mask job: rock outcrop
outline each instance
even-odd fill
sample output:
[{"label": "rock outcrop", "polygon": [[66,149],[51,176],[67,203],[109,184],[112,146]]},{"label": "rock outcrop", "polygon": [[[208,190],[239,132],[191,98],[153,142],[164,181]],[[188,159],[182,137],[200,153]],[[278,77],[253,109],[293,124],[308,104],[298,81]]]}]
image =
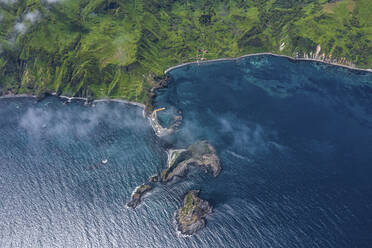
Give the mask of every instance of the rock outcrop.
[{"label": "rock outcrop", "polygon": [[155,175],[151,176],[148,180],[149,183],[155,183],[159,181],[159,179],[158,175]]},{"label": "rock outcrop", "polygon": [[162,171],[161,176],[161,182],[165,183],[172,180],[176,176],[181,177],[186,176],[191,166],[198,166],[206,172],[210,172],[215,178],[221,172],[220,161],[216,153],[215,148],[206,141],[200,141],[190,146],[186,149],[170,150],[168,156],[168,167]]},{"label": "rock outcrop", "polygon": [[173,116],[172,124],[168,127],[166,128],[161,125],[158,119],[157,115],[158,111],[156,110],[154,110],[150,116],[151,122],[152,127],[156,135],[160,137],[165,136],[171,134],[177,129],[179,128],[179,127],[182,123],[183,116],[182,115],[182,110],[178,110],[176,115]]},{"label": "rock outcrop", "polygon": [[212,212],[212,207],[209,202],[198,197],[199,190],[192,190],[185,196],[182,207],[176,211],[176,217],[175,215],[176,220],[177,230],[186,235],[191,235],[205,227],[206,223],[205,217]]},{"label": "rock outcrop", "polygon": [[126,205],[134,209],[141,203],[143,196],[154,188],[159,181],[164,184],[170,181],[175,177],[182,177],[186,176],[191,166],[201,167],[206,173],[210,172],[214,177],[218,176],[221,170],[220,161],[216,153],[215,148],[206,141],[200,141],[190,146],[186,149],[168,150],[168,159],[167,168],[163,170],[160,175],[154,175],[149,178],[147,182],[141,185],[135,189],[133,193],[130,202]]},{"label": "rock outcrop", "polygon": [[127,205],[129,207],[133,208],[133,209],[137,207],[141,202],[142,197],[148,192],[153,189],[153,186],[150,185],[145,183],[136,188],[133,193],[130,201]]}]

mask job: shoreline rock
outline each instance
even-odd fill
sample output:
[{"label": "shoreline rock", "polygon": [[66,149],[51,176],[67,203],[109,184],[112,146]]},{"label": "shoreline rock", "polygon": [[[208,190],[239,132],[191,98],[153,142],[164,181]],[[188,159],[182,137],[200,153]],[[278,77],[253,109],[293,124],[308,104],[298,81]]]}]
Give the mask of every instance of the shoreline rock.
[{"label": "shoreline rock", "polygon": [[182,123],[183,115],[182,117],[182,112],[180,109],[178,112],[177,110],[177,115],[173,116],[173,122],[170,127],[166,128],[162,126],[159,122],[157,115],[157,111],[153,111],[149,117],[151,121],[151,125],[156,135],[159,137],[165,136],[173,133]]},{"label": "shoreline rock", "polygon": [[148,180],[149,183],[155,183],[159,181],[159,176],[158,175],[155,175],[151,176]]},{"label": "shoreline rock", "polygon": [[132,208],[135,209],[141,202],[142,198],[145,194],[153,189],[153,186],[150,185],[145,183],[137,187],[134,191],[131,197],[130,203],[129,201],[127,204],[127,206]]},{"label": "shoreline rock", "polygon": [[214,177],[218,176],[221,170],[220,161],[216,153],[215,148],[206,141],[199,141],[185,149],[170,150],[168,153],[168,167],[161,172],[161,181],[164,183],[171,181],[175,176],[182,177],[186,176],[189,170],[190,166],[197,166],[203,169],[206,173],[210,172]]},{"label": "shoreline rock", "polygon": [[193,190],[188,192],[184,198],[182,207],[177,210],[175,218],[176,220],[176,229],[180,232],[185,235],[192,235],[206,226],[206,222],[205,217],[212,213],[213,208],[209,202],[198,197],[200,190]]}]

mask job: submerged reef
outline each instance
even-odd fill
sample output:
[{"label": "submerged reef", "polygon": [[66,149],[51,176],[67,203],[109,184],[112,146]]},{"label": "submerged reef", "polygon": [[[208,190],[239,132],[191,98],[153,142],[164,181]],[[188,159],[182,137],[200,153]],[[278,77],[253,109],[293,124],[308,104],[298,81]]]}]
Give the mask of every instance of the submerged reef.
[{"label": "submerged reef", "polygon": [[212,213],[212,207],[209,202],[198,197],[200,190],[192,190],[186,194],[185,198],[184,198],[182,207],[177,210],[175,218],[177,231],[181,232],[183,234],[187,235],[191,235],[205,227],[206,223],[205,217]]}]

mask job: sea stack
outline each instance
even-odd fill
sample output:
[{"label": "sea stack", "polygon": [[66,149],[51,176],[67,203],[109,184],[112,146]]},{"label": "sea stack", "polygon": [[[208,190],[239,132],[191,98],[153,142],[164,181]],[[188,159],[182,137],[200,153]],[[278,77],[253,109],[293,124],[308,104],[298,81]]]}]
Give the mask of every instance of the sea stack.
[{"label": "sea stack", "polygon": [[205,227],[206,223],[205,217],[212,213],[212,207],[209,202],[198,197],[200,190],[192,190],[186,194],[185,198],[184,198],[182,207],[176,211],[176,219],[177,231],[179,231],[185,235],[191,235]]}]

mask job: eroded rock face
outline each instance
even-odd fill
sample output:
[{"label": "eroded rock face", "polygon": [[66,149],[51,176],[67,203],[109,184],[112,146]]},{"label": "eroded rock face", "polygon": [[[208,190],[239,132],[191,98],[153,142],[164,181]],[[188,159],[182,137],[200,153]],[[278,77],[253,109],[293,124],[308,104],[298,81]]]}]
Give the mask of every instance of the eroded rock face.
[{"label": "eroded rock face", "polygon": [[141,202],[142,197],[148,192],[153,189],[153,186],[152,186],[148,184],[143,184],[141,185],[135,189],[133,193],[130,202],[126,205],[129,207],[133,208],[133,209],[137,207]]},{"label": "eroded rock face", "polygon": [[198,197],[199,190],[192,190],[185,196],[182,207],[176,211],[176,220],[177,230],[186,235],[191,235],[205,227],[206,223],[205,217],[212,213],[212,207],[209,202]]},{"label": "eroded rock face", "polygon": [[165,183],[171,180],[176,176],[182,177],[187,175],[190,166],[198,166],[202,168],[205,172],[210,172],[215,178],[219,174],[221,170],[220,161],[216,153],[215,148],[206,141],[201,141],[189,146],[187,149],[171,150],[168,159],[168,168],[162,171],[161,176],[161,182]]},{"label": "eroded rock face", "polygon": [[135,208],[140,204],[143,196],[154,188],[158,182],[166,183],[172,180],[175,176],[182,177],[186,176],[191,166],[196,166],[202,168],[206,173],[209,172],[215,177],[218,176],[221,170],[220,161],[216,153],[215,148],[206,141],[199,141],[185,149],[169,150],[168,155],[168,167],[162,171],[161,175],[155,175],[150,177],[147,182],[136,188],[133,193],[130,201],[127,205],[128,207]]}]

